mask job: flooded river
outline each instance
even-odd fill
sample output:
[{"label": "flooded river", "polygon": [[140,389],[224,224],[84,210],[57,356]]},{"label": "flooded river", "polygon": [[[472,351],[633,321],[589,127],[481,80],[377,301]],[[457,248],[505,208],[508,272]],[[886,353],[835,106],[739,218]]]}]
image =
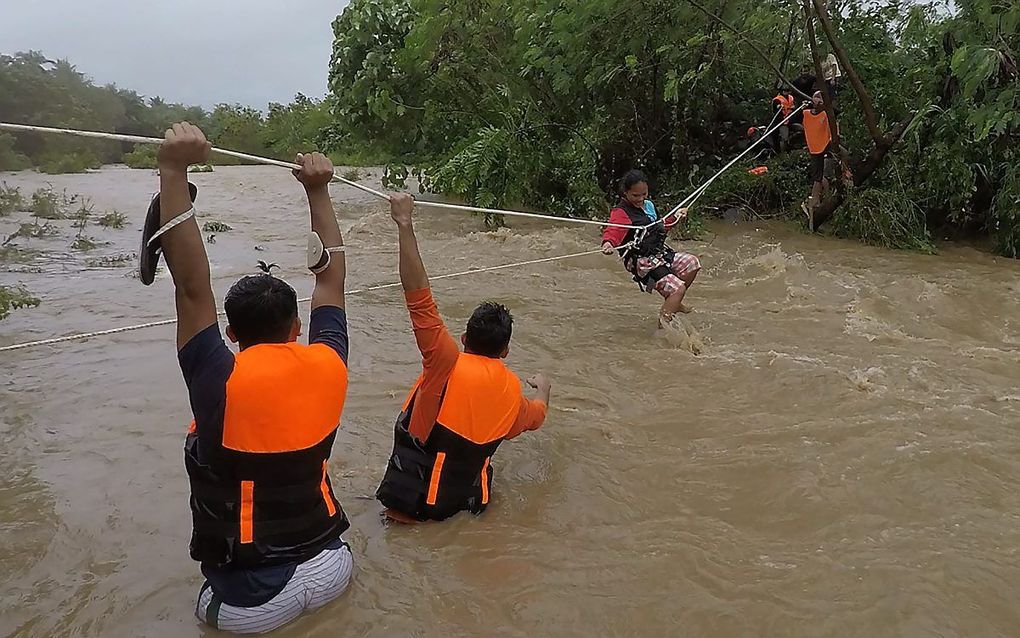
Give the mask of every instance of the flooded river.
[{"label": "flooded river", "polygon": [[[358,565],[351,590],[341,599],[273,635],[284,637],[488,636],[1018,636],[1020,628],[1020,264],[957,245],[932,258],[810,236],[782,224],[714,225],[706,241],[687,244],[706,266],[688,298],[697,311],[688,318],[701,355],[666,340],[654,329],[659,300],[640,293],[614,259],[599,255],[433,282],[441,310],[455,332],[481,299],[506,302],[517,319],[509,364],[522,375],[545,370],[555,382],[547,426],[500,448],[492,507],[484,515],[411,528],[385,526],[372,499],[390,449],[392,420],[420,365],[398,288],[350,297],[352,381],[330,468],[334,486],[353,523],[348,535]],[[0,636],[214,636],[192,614],[201,575],[188,556],[190,520],[182,447],[190,412],[169,326],[0,354]],[[26,250],[0,266],[0,284],[25,283],[43,302],[0,323],[0,345],[172,317],[172,287],[165,270],[149,289],[132,277],[133,263],[117,259],[137,250],[144,207],[158,182],[152,172],[111,168],[88,175],[47,177],[29,173],[2,176],[27,193],[46,184],[91,198],[98,212],[117,209],[129,215],[125,229],[85,228],[100,245],[88,253],[70,250],[71,221],[52,221],[56,236],[11,242]],[[209,246],[218,297],[261,259],[276,262],[303,297],[312,289],[302,256],[308,219],[301,188],[285,170],[236,167],[198,175],[200,218],[230,224]],[[596,228],[530,223],[486,233],[478,217],[421,210],[418,225],[425,262],[433,275],[597,248]],[[333,189],[348,245],[349,288],[396,281],[396,234],[383,205],[347,187]],[[0,217],[0,241],[30,216]]]}]

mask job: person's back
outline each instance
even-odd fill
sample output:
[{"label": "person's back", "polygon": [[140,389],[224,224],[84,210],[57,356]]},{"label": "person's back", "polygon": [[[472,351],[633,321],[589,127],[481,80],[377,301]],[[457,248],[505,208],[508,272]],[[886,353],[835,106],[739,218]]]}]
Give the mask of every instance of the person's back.
[{"label": "person's back", "polygon": [[333,167],[323,155],[298,156],[297,179],[304,184],[310,207],[312,234],[322,247],[322,260],[308,265],[316,277],[308,332],[310,346],[296,343],[301,331],[295,289],[269,274],[241,278],[226,294],[227,336],[241,347],[235,356],[220,333],[207,256],[191,205],[198,189],[188,190],[187,166],[206,161],[211,146],[198,128],[183,122],[169,130],[159,152],[160,194],[152,200],[144,227],[139,275],[144,284],[152,283],[161,250],[175,283],[178,359],[188,391],[193,420],[185,441],[185,465],[190,482],[193,529],[190,552],[206,579],[194,608],[197,618],[218,629],[238,633],[265,633],[290,622],[305,610],[321,606],[346,591],[354,565],[350,549],[340,536],[350,526],[330,483],[326,467],[342,414],[347,388],[348,333],[344,301],[345,260],[329,256],[342,251],[342,238],[328,193]]},{"label": "person's back", "polygon": [[504,364],[512,331],[512,318],[506,308],[496,303],[485,303],[474,311],[462,340],[466,349],[462,354],[444,324],[433,299],[411,224],[411,203],[406,196],[394,195],[392,205],[400,236],[400,273],[415,337],[423,358],[422,372],[408,396],[395,424],[393,451],[376,495],[391,519],[406,522],[447,519],[461,511],[481,514],[489,504],[493,471],[491,459],[501,443],[543,425],[549,398],[549,383],[540,374],[527,382],[540,391],[537,401],[525,398],[518,378]]},{"label": "person's back", "polygon": [[[216,325],[187,342],[179,356],[188,386],[196,421],[185,442],[185,463],[192,489],[194,527],[190,553],[214,583],[223,568],[228,571],[302,562],[318,554],[350,526],[332,491],[325,470],[341,416],[347,384],[346,354],[316,340],[322,339],[322,312],[312,319],[311,346],[294,343],[265,343],[247,347],[235,356],[227,349]],[[235,536],[221,532],[239,516],[239,533]],[[223,591],[223,598],[240,601],[259,597],[241,593],[232,595]],[[239,499],[223,498],[223,490],[236,491]],[[267,274],[250,279],[268,279]]]}]

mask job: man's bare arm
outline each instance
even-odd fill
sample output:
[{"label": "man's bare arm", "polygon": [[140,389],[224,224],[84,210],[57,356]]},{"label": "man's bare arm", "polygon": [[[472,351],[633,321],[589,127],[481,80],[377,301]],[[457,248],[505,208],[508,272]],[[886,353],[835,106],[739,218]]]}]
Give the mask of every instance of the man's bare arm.
[{"label": "man's bare arm", "polygon": [[[312,231],[318,234],[326,250],[343,246],[343,238],[338,224],[328,188],[334,174],[334,168],[330,160],[319,152],[306,155],[298,155],[297,162],[303,168],[294,171],[296,178],[304,185],[309,204]],[[311,303],[312,310],[321,306],[345,307],[344,289],[345,285],[346,267],[345,252],[331,252],[328,268],[317,275]]]},{"label": "man's bare arm", "polygon": [[[179,350],[197,334],[217,321],[215,300],[210,280],[210,270],[203,240],[196,220],[192,218],[159,237],[162,252],[174,281],[177,316],[177,345]],[[206,163],[212,146],[198,127],[185,122],[175,125],[165,133],[165,140],[159,149],[158,162],[160,177],[160,228],[192,207],[187,178],[187,167],[192,164]]]}]

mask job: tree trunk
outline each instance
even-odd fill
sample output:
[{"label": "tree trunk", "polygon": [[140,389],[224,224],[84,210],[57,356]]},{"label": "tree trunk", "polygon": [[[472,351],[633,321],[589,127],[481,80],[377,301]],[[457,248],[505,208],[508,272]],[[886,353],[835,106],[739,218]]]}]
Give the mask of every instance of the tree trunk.
[{"label": "tree trunk", "polygon": [[810,0],[804,0],[804,7],[807,37],[816,75],[816,87],[822,92],[833,147],[840,156],[844,164],[848,163],[849,159],[841,145],[838,123],[832,101],[832,97],[824,84],[822,65],[813,24]]},{"label": "tree trunk", "polygon": [[[917,113],[911,113],[908,117],[899,123],[874,146],[867,156],[860,164],[854,176],[854,187],[862,187],[872,175],[880,168],[888,154],[903,135],[915,118]],[[844,192],[838,192],[822,202],[814,211],[814,221],[816,229],[830,219],[838,208],[845,200]]]},{"label": "tree trunk", "polygon": [[822,0],[810,0],[814,7],[814,13],[818,18],[827,39],[844,72],[850,80],[852,86],[860,101],[867,128],[874,142],[879,143],[883,135],[879,127],[872,100],[851,62],[844,48],[836,37],[835,32],[827,13]]}]

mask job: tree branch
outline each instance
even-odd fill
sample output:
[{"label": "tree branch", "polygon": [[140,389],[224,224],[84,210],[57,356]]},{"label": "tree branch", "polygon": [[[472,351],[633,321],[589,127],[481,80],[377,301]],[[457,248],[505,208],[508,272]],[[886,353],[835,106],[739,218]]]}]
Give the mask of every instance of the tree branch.
[{"label": "tree branch", "polygon": [[747,38],[737,29],[721,18],[707,9],[695,0],[687,0],[690,4],[710,18],[717,22],[733,33],[751,48],[755,51],[758,56],[762,58],[782,81],[807,100],[811,98],[797,89],[785,76],[783,72],[754,42]]},{"label": "tree branch", "polygon": [[[917,113],[912,113],[903,120],[897,124],[883,140],[882,144],[876,143],[865,159],[861,163],[854,176],[854,183],[856,187],[863,186],[881,165],[890,151],[900,140],[917,116]],[[821,202],[814,212],[815,230],[831,218],[836,210],[845,200],[845,196],[843,192],[838,192]]]},{"label": "tree branch", "polygon": [[885,136],[879,128],[872,100],[852,64],[844,48],[836,37],[835,32],[822,0],[809,0],[814,8],[814,13],[818,18],[826,37],[839,63],[849,79],[860,101],[862,110],[869,133],[876,144],[885,144]]},{"label": "tree branch", "polygon": [[816,74],[816,87],[821,91],[824,101],[824,106],[827,116],[827,120],[833,145],[845,165],[849,165],[849,158],[841,144],[838,123],[832,101],[832,97],[827,90],[822,90],[824,86],[823,73],[820,55],[818,50],[817,41],[813,25],[810,0],[804,0],[805,21],[808,42]]}]

